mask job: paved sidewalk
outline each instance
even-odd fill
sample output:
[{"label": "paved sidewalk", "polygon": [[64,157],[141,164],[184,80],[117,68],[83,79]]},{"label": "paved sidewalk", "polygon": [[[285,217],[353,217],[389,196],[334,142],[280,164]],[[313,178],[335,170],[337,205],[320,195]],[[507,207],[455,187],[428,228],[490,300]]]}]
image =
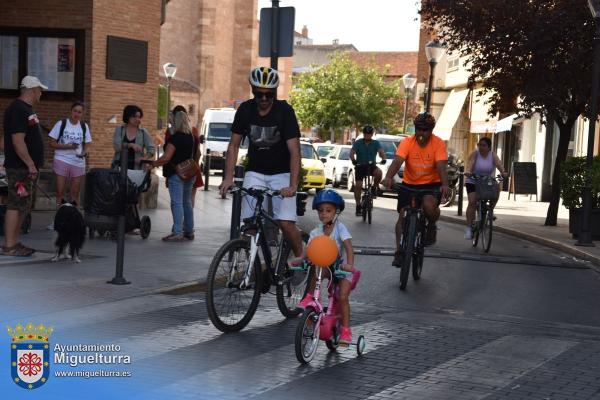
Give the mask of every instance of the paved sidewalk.
[{"label": "paved sidewalk", "polygon": [[[502,192],[495,209],[496,220],[494,226],[494,230],[515,236],[559,250],[574,257],[596,263],[596,270],[600,271],[600,242],[596,242],[596,247],[587,247],[575,246],[576,241],[568,231],[569,215],[568,210],[561,205],[559,209],[557,227],[544,226],[545,219],[549,203],[536,201],[524,195],[518,195],[515,202],[512,196],[509,201],[507,192]],[[466,224],[465,216],[467,205],[465,194],[462,217],[457,215],[458,205],[442,209],[442,221]]]}]

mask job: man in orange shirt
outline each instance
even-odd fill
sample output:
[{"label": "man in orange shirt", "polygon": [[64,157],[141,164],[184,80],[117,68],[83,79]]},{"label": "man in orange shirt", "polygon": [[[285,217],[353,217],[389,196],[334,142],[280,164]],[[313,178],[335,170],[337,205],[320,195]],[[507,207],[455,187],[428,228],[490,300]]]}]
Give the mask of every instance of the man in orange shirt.
[{"label": "man in orange shirt", "polygon": [[[403,163],[406,162],[403,175],[403,185],[409,188],[439,190],[440,194],[437,198],[431,195],[424,195],[422,204],[428,222],[426,244],[430,245],[435,243],[437,230],[436,224],[440,214],[439,205],[441,198],[445,197],[448,192],[447,155],[445,144],[441,139],[432,133],[435,123],[435,118],[429,114],[424,112],[417,115],[414,121],[416,131],[415,135],[402,141],[397,149],[395,158],[381,183],[389,189],[392,182],[392,178],[398,171]],[[400,191],[398,195],[398,203],[397,208],[399,216],[395,229],[396,241],[396,250],[393,265],[400,268],[402,261],[402,255],[400,244],[404,214],[404,208],[409,205],[410,195],[407,191]]]}]

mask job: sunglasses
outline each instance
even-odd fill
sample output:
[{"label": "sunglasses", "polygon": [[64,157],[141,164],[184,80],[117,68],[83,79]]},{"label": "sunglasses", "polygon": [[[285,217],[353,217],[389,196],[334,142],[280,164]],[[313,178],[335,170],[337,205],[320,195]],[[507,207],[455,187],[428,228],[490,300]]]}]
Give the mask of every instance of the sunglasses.
[{"label": "sunglasses", "polygon": [[417,127],[416,128],[415,127],[416,131],[427,132],[431,130],[426,128],[421,128]]},{"label": "sunglasses", "polygon": [[270,100],[274,98],[275,96],[275,92],[271,91],[265,92],[257,91],[253,91],[253,94],[256,99],[260,99],[265,98],[268,100]]}]

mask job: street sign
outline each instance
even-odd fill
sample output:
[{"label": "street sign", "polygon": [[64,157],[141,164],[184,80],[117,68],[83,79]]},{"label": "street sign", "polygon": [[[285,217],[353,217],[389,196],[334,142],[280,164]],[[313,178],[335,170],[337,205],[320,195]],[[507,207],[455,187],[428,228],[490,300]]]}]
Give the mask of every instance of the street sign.
[{"label": "street sign", "polygon": [[[274,49],[275,56],[280,57],[289,57],[293,56],[293,41],[295,17],[295,7],[278,7],[279,21],[279,26],[278,49]],[[273,8],[262,8],[260,14],[259,39],[259,57],[271,57],[271,40]]]}]

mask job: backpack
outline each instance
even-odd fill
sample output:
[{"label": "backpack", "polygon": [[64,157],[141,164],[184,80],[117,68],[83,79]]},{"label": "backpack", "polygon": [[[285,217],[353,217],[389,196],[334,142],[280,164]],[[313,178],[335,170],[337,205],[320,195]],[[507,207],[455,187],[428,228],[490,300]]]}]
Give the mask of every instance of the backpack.
[{"label": "backpack", "polygon": [[[82,151],[84,150],[85,146],[85,138],[87,130],[87,127],[84,121],[80,121],[80,125],[83,133],[82,134]],[[61,124],[58,138],[56,140],[58,144],[64,133],[66,126],[67,119],[66,118],[61,120]]]}]

